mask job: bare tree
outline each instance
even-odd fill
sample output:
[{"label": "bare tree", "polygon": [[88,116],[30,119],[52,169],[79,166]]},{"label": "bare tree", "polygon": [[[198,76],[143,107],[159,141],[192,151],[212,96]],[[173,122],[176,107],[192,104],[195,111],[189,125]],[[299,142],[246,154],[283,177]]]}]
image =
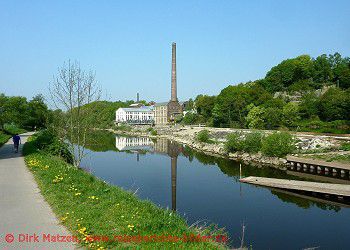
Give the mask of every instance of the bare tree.
[{"label": "bare tree", "polygon": [[81,161],[85,155],[86,135],[92,129],[93,125],[92,121],[90,119],[90,112],[88,108],[83,108],[83,106],[100,99],[101,91],[95,80],[95,73],[91,71],[86,72],[82,70],[78,62],[71,63],[69,60],[67,64],[66,61],[63,66],[58,69],[58,73],[53,77],[53,81],[50,85],[50,92],[54,105],[59,109],[63,110],[64,114],[60,116],[59,121],[56,125],[55,128],[60,137],[68,141],[69,148],[74,157],[74,165],[79,168]]}]

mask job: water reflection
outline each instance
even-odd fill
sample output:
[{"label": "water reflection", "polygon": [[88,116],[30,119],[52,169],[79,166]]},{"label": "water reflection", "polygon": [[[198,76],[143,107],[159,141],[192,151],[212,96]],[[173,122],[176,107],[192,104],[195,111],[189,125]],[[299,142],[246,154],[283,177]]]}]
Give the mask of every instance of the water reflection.
[{"label": "water reflection", "polygon": [[[115,136],[116,148],[121,151],[125,151],[137,154],[137,161],[139,161],[139,154],[144,154],[147,152],[168,155],[170,159],[171,183],[171,206],[172,210],[176,211],[177,171],[177,165],[178,157],[180,154],[186,157],[191,163],[194,158],[205,165],[217,165],[223,173],[233,178],[234,182],[239,182],[240,176],[252,176],[271,177],[285,179],[306,179],[301,176],[293,176],[272,168],[260,168],[248,166],[246,165],[242,168],[240,163],[221,158],[210,156],[194,150],[189,147],[167,139],[161,138],[156,139],[156,140],[145,137],[133,137]],[[308,209],[314,205],[325,210],[330,210],[339,211],[341,206],[346,206],[346,204],[338,203],[298,194],[277,189],[269,189],[273,195],[277,196],[281,201],[295,204],[301,208]],[[240,182],[240,194],[242,197],[242,187]]]},{"label": "water reflection", "polygon": [[177,182],[177,161],[179,154],[184,152],[183,147],[179,144],[175,142],[166,139],[160,138],[156,140],[151,139],[146,137],[132,137],[116,136],[115,140],[117,140],[115,144],[117,149],[121,151],[128,151],[133,152],[137,154],[137,161],[139,161],[139,154],[145,151],[162,154],[166,154],[170,157],[171,175],[171,206],[172,210],[176,211],[176,194],[177,186],[176,188]]},{"label": "water reflection", "polygon": [[[239,163],[234,161],[207,155],[175,142],[164,139],[152,140],[148,138],[117,136],[113,134],[98,132],[88,137],[90,158],[83,163],[90,166],[93,174],[110,183],[131,190],[138,190],[137,195],[142,199],[147,199],[163,207],[169,207],[185,217],[190,224],[205,220],[208,224],[213,223],[225,228],[232,238],[233,245],[237,245],[242,221],[248,225],[246,237],[248,246],[251,242],[254,249],[300,249],[311,246],[322,246],[322,249],[335,248],[342,249],[347,243],[343,240],[336,240],[346,236],[346,232],[350,231],[350,226],[346,221],[350,214],[350,210],[338,204],[324,202],[313,198],[246,184],[239,183],[240,170]],[[242,164],[242,177],[251,175],[264,177],[297,179],[303,177],[288,175],[286,172],[271,168],[259,168]],[[326,230],[329,235],[326,238],[322,236]]]}]

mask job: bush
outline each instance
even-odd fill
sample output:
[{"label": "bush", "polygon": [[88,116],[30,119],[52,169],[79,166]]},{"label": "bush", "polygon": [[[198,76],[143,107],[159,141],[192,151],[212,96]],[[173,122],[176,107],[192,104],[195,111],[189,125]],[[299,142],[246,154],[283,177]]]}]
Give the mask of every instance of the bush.
[{"label": "bush", "polygon": [[228,135],[227,138],[225,145],[225,150],[228,152],[232,152],[243,151],[242,134],[238,132],[235,132]]},{"label": "bush", "polygon": [[246,135],[242,144],[243,148],[243,151],[251,153],[256,153],[260,151],[262,146],[262,144],[263,134],[262,134],[258,132],[253,132]]},{"label": "bush", "polygon": [[340,150],[349,151],[350,151],[350,142],[345,142],[341,144],[340,149]]},{"label": "bush", "polygon": [[209,142],[210,140],[209,135],[209,131],[207,130],[202,130],[196,135],[196,139],[201,142]]},{"label": "bush", "polygon": [[12,135],[24,133],[26,132],[26,130],[18,127],[16,125],[10,124],[5,124],[4,127],[4,131],[8,134]]},{"label": "bush", "polygon": [[295,141],[292,135],[287,132],[278,132],[269,135],[262,140],[262,153],[267,156],[270,156],[283,157],[290,153],[292,153],[295,149]]},{"label": "bush", "polygon": [[233,152],[242,151],[250,153],[256,153],[260,151],[262,146],[262,142],[263,134],[258,132],[254,132],[243,135],[243,134],[239,132],[236,132],[232,133],[227,136],[227,140],[225,144],[225,148],[227,152]]},{"label": "bush", "polygon": [[63,158],[66,162],[71,163],[73,163],[73,156],[69,149],[67,144],[61,141],[55,134],[48,130],[43,130],[36,134],[35,137],[36,137],[34,141],[35,143],[35,147],[46,152]]}]

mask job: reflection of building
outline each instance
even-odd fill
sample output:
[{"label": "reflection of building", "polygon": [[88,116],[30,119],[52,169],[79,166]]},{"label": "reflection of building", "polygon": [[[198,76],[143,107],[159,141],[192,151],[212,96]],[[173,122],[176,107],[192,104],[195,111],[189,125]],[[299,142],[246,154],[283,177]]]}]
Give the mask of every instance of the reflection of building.
[{"label": "reflection of building", "polygon": [[116,123],[140,124],[153,124],[154,122],[154,115],[153,106],[143,106],[139,107],[135,106],[137,107],[119,108],[116,112]]},{"label": "reflection of building", "polygon": [[176,60],[176,43],[172,43],[172,61],[171,82],[171,99],[169,102],[165,103],[159,103],[155,105],[155,110],[154,108],[155,116],[155,124],[158,125],[166,124],[175,120],[176,115],[182,115],[182,111],[183,111],[182,105],[178,102],[177,93],[177,81]]},{"label": "reflection of building", "polygon": [[139,151],[142,150],[168,155],[170,157],[171,185],[171,201],[172,205],[171,206],[172,210],[176,211],[176,202],[177,180],[177,159],[179,154],[183,152],[183,147],[179,144],[174,141],[171,141],[167,139],[162,138],[158,138],[156,142],[153,142],[150,138],[144,137],[130,137],[116,136],[116,146],[120,151],[125,150],[136,151],[137,155],[137,161],[139,161]]},{"label": "reflection of building", "polygon": [[152,147],[153,143],[151,139],[146,137],[128,137],[116,136],[116,148],[121,151],[126,150],[152,150]]},{"label": "reflection of building", "polygon": [[171,188],[172,206],[172,210],[176,211],[176,195],[177,187],[176,189],[177,179],[177,157],[171,157]]}]

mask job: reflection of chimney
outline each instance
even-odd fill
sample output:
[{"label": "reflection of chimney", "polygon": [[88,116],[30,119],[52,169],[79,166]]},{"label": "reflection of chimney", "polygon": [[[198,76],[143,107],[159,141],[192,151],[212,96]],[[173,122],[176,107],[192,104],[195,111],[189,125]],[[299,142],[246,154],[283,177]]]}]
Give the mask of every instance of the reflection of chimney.
[{"label": "reflection of chimney", "polygon": [[139,103],[139,93],[137,93],[137,101],[135,102]]},{"label": "reflection of chimney", "polygon": [[172,199],[172,210],[175,211],[176,211],[176,190],[177,172],[177,157],[172,157],[171,160],[171,181]]},{"label": "reflection of chimney", "polygon": [[177,75],[176,68],[176,43],[172,43],[172,67],[171,84],[171,101],[177,101],[177,80],[176,73]]}]

